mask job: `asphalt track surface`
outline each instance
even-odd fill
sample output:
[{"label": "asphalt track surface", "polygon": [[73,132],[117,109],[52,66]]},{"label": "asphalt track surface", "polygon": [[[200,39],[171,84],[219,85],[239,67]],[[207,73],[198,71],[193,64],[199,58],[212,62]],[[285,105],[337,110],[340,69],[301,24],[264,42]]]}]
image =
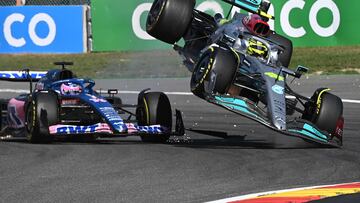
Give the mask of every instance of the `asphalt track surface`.
[{"label": "asphalt track surface", "polygon": [[[191,95],[181,94],[168,95],[174,108],[182,111],[186,129],[185,138],[174,138],[167,144],[143,144],[138,137],[103,139],[92,143],[70,142],[59,142],[43,145],[29,144],[22,140],[0,141],[0,197],[2,202],[67,202],[71,201],[92,202],[203,202],[252,193],[297,187],[360,181],[360,104],[352,103],[344,103],[344,111],[345,123],[343,148],[328,148],[308,143],[298,139],[278,134],[254,122],[207,103]],[[310,76],[292,84],[294,89],[309,96],[318,87],[330,87],[338,95],[344,99],[360,100],[360,76]],[[142,80],[97,80],[97,88],[116,88],[127,91],[137,91],[149,87],[156,91],[179,92],[189,92],[189,79],[144,79]],[[25,89],[27,84],[0,83],[2,98],[13,95],[3,89]],[[136,94],[122,94],[123,102],[134,103],[136,99]]]}]

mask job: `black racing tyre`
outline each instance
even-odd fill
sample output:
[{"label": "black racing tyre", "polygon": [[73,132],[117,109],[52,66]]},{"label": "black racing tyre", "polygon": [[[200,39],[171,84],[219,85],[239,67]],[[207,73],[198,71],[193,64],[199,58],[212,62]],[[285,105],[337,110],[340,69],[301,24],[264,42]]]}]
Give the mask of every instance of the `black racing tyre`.
[{"label": "black racing tyre", "polygon": [[313,106],[308,103],[306,105],[305,114],[308,114],[302,117],[310,121],[316,125],[320,129],[326,131],[334,136],[336,130],[336,126],[338,121],[343,113],[343,104],[341,99],[335,95],[327,92],[323,92],[319,94],[318,93],[322,91],[316,91],[312,98],[313,100]]},{"label": "black racing tyre", "polygon": [[34,143],[44,143],[51,142],[52,138],[49,132],[49,126],[57,124],[59,119],[58,100],[56,93],[52,92],[39,92],[33,95],[33,99],[28,105],[26,111],[26,126],[28,131],[28,135],[27,137],[29,142]]},{"label": "black racing tyre", "polygon": [[3,118],[3,111],[7,110],[8,104],[9,103],[9,99],[0,99],[0,132],[3,128],[4,127],[5,127],[7,123],[7,118],[4,116]]},{"label": "black racing tyre", "polygon": [[205,87],[204,86],[205,83],[211,80],[211,72],[216,73],[216,78],[214,87],[213,91],[222,94],[226,93],[234,79],[236,71],[238,67],[239,63],[237,58],[232,51],[217,47],[210,47],[207,51],[203,53],[195,66],[194,70],[191,77],[190,86],[192,93],[200,98],[204,98]]},{"label": "black racing tyre", "polygon": [[[138,123],[138,125],[142,126],[155,125],[160,125],[166,127],[171,133],[172,121],[172,112],[170,102],[168,98],[164,93],[160,92],[147,92],[149,93],[140,94],[138,100],[138,107],[136,111],[136,116]],[[142,141],[146,142],[165,143],[169,138],[171,134],[156,134],[154,135],[148,134],[146,135],[141,135]]]},{"label": "black racing tyre", "polygon": [[155,0],[153,3],[148,15],[146,25],[146,29],[149,34],[154,37],[169,44],[173,44],[178,41],[183,37],[187,30],[190,24],[192,19],[192,15],[195,4],[195,0]]},{"label": "black racing tyre", "polygon": [[279,56],[279,60],[284,67],[288,67],[290,63],[292,55],[293,50],[293,46],[292,41],[285,37],[276,33],[271,33],[269,37],[270,39],[271,40],[283,46],[285,50]]}]

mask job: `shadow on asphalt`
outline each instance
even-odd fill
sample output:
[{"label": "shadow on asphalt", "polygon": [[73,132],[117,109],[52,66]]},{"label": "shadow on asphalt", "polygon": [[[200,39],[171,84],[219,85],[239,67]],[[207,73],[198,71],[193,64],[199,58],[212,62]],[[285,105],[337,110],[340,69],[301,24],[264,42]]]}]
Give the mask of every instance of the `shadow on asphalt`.
[{"label": "shadow on asphalt", "polygon": [[[159,144],[160,145],[170,145],[175,147],[196,148],[221,149],[318,149],[325,149],[334,148],[327,146],[321,145],[314,143],[309,143],[301,140],[294,143],[288,142],[280,144],[275,141],[271,141],[263,139],[245,139],[248,135],[230,135],[226,132],[206,130],[196,129],[187,129],[187,132],[191,132],[196,133],[200,135],[205,135],[210,137],[208,138],[192,138],[184,136],[185,137],[171,137],[167,143]],[[41,145],[153,145],[157,143],[145,143],[140,140],[140,138],[136,138],[136,140],[130,140],[127,138],[103,138],[94,140],[92,139],[79,139],[70,138],[66,139],[57,139],[50,143],[46,143]],[[13,142],[20,143],[29,144],[25,138],[10,138],[5,140],[1,140],[1,142]]]},{"label": "shadow on asphalt", "polygon": [[187,129],[188,132],[192,132],[208,136],[223,139],[215,139],[211,138],[207,139],[195,139],[181,140],[181,137],[177,142],[176,138],[171,144],[177,147],[199,148],[220,149],[281,149],[330,149],[335,147],[322,145],[315,143],[308,142],[301,140],[297,140],[297,142],[291,143],[278,143],[263,139],[245,139],[248,135],[230,135],[226,132],[206,130],[192,129]]},{"label": "shadow on asphalt", "polygon": [[[214,131],[206,130],[201,130],[191,129],[187,129],[188,131],[197,133],[205,135],[207,135],[215,137],[223,138],[227,138],[229,137],[227,132]],[[244,135],[243,139],[245,137]]]},{"label": "shadow on asphalt", "polygon": [[177,143],[175,142],[169,144],[173,145],[177,147],[196,148],[219,149],[338,149],[338,148],[316,144],[305,143],[303,144],[295,144],[289,143],[289,145],[281,145],[272,143],[265,140],[255,140],[257,139],[249,140],[244,140],[244,138],[240,136],[230,136],[227,138],[222,140],[220,139],[199,139],[189,140],[185,142],[181,141]]}]

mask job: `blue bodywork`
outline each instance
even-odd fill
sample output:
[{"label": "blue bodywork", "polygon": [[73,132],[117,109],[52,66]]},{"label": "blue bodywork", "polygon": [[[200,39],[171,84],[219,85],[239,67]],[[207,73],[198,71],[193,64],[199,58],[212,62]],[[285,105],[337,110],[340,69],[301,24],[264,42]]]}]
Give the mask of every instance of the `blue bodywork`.
[{"label": "blue bodywork", "polygon": [[[77,99],[91,107],[95,112],[97,114],[102,118],[103,122],[90,125],[70,125],[62,124],[51,126],[49,126],[50,134],[57,134],[61,135],[68,134],[73,134],[96,133],[98,132],[110,134],[118,134],[123,135],[139,133],[156,134],[160,134],[169,133],[170,130],[163,126],[158,125],[146,126],[139,126],[135,123],[125,123],[124,120],[114,108],[112,104],[108,102],[105,98],[94,90],[95,82],[91,79],[84,79],[78,78],[70,71],[66,69],[61,70],[55,69],[47,72],[36,84],[34,92],[35,93],[39,91],[53,91],[57,93],[60,99]],[[71,91],[71,87],[72,87],[79,91]],[[64,89],[64,87],[70,87],[70,89]],[[33,76],[30,73],[29,76]]]},{"label": "blue bodywork", "polygon": [[[87,79],[80,79],[76,78],[74,79],[70,79],[57,81],[52,83],[48,83],[44,85],[46,89],[49,88],[60,94],[62,98],[77,98],[86,103],[96,110],[99,115],[106,121],[116,133],[123,133],[127,132],[127,127],[123,120],[110,103],[104,98],[93,90],[95,83],[93,80]],[[69,84],[67,83],[79,85],[83,91],[81,93],[72,95],[66,95],[62,94],[61,89],[61,85],[65,83]]]}]

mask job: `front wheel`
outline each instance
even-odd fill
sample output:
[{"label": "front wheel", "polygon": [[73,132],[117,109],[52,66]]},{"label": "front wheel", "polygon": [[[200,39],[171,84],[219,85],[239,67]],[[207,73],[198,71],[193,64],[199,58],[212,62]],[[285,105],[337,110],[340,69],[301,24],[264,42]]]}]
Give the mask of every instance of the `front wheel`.
[{"label": "front wheel", "polygon": [[52,92],[40,92],[33,95],[33,100],[29,102],[29,103],[26,109],[26,127],[28,131],[27,138],[29,142],[34,143],[44,143],[51,142],[52,138],[49,131],[49,126],[53,125],[57,123],[59,118],[58,106],[58,99],[56,93]]},{"label": "front wheel", "polygon": [[207,93],[216,92],[222,94],[226,93],[234,79],[236,71],[239,65],[238,60],[234,53],[232,51],[217,47],[210,47],[207,51],[202,54],[200,58],[193,71],[190,84],[191,90],[193,94],[201,98],[204,98],[204,92],[209,92]]},{"label": "front wheel", "polygon": [[270,40],[271,40],[282,45],[284,49],[282,53],[279,56],[279,60],[283,66],[288,67],[290,64],[291,59],[293,50],[293,45],[291,41],[283,36],[276,33],[273,33],[269,35]]},{"label": "front wheel", "polygon": [[324,89],[320,89],[316,91],[312,97],[312,102],[307,102],[305,105],[305,113],[303,114],[303,118],[310,121],[316,125],[320,129],[326,131],[332,135],[335,135],[339,132],[336,132],[338,126],[338,122],[342,119],[343,109],[343,104],[341,99],[335,95],[329,93]]},{"label": "front wheel", "polygon": [[[160,92],[147,92],[149,93],[140,94],[138,100],[138,107],[136,111],[136,117],[138,121],[138,125],[143,126],[156,125],[160,125],[167,128],[167,132],[171,132],[172,122],[172,112],[170,102],[168,98],[164,93]],[[146,134],[141,136],[142,141],[147,142],[164,143],[170,138],[170,134]]]}]

